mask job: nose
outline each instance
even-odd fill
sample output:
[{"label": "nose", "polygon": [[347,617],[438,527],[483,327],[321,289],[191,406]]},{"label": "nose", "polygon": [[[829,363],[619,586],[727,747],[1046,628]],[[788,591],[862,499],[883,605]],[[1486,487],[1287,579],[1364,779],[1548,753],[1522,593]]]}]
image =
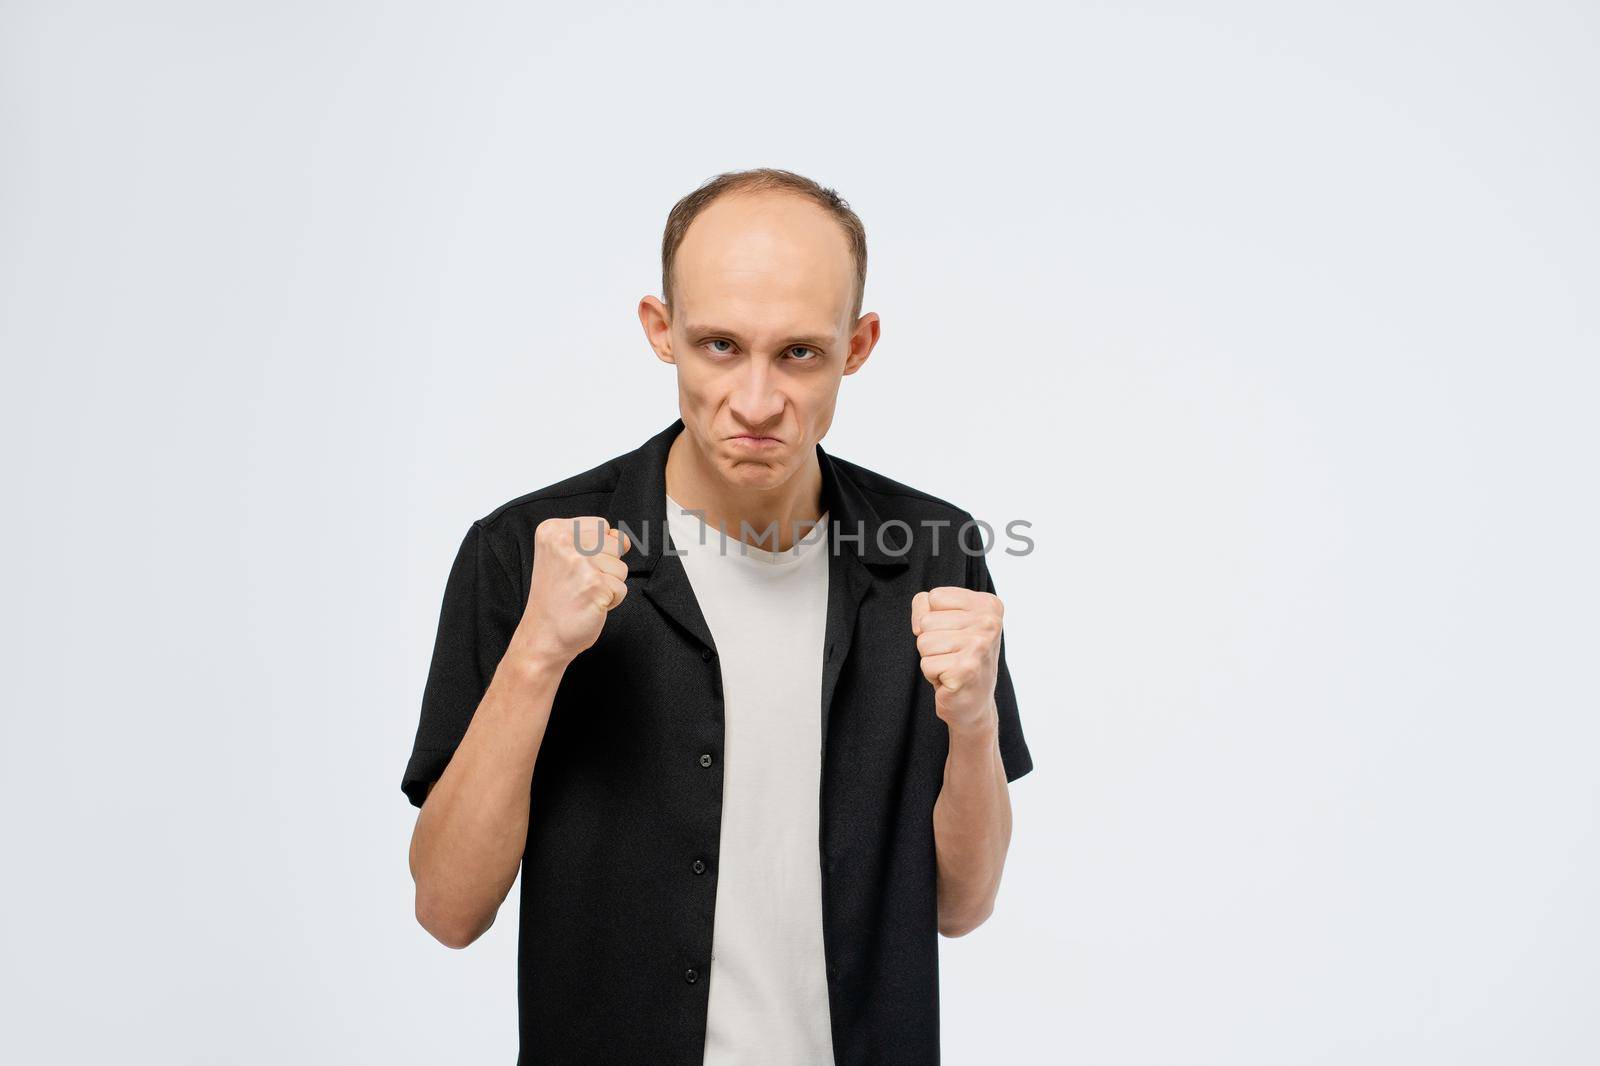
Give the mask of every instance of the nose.
[{"label": "nose", "polygon": [[730,399],[730,409],[740,422],[753,429],[766,428],[780,417],[784,408],[784,398],[780,391],[768,360],[755,358],[745,360],[738,372],[739,376]]}]

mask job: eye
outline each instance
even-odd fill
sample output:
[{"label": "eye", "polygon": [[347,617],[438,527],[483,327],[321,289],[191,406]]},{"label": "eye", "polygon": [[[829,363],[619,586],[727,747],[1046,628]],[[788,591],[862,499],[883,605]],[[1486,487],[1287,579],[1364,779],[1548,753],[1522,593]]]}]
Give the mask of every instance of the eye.
[{"label": "eye", "polygon": [[719,354],[725,354],[729,351],[731,351],[731,342],[720,338],[714,338],[704,343],[708,345],[725,344],[730,346],[728,349],[711,349]]},{"label": "eye", "polygon": [[803,345],[791,346],[788,351],[791,353],[798,351],[811,353],[809,358],[799,358],[795,360],[803,362],[808,361],[816,361],[820,356],[817,350]]}]

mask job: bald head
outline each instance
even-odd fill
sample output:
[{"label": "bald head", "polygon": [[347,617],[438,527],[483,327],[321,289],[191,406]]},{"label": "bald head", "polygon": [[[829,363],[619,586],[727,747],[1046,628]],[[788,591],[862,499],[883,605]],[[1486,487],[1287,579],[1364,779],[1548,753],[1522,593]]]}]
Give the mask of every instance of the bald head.
[{"label": "bald head", "polygon": [[673,314],[695,320],[697,308],[713,307],[736,314],[750,315],[759,309],[765,317],[793,320],[794,325],[831,331],[849,327],[846,318],[855,308],[856,266],[848,235],[828,211],[808,199],[787,191],[728,192],[704,208],[689,226],[676,252],[673,274],[674,292],[667,294]]}]

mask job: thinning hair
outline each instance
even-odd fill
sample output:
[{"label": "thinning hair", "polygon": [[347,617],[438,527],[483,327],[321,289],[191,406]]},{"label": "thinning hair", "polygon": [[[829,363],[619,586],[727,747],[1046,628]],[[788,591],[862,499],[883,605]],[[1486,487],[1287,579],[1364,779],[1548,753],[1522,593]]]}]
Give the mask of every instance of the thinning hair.
[{"label": "thinning hair", "polygon": [[825,209],[844,229],[855,263],[855,280],[851,326],[861,314],[867,265],[867,247],[864,227],[859,217],[836,191],[791,171],[774,168],[757,168],[721,173],[707,180],[676,203],[669,214],[662,241],[662,272],[663,298],[668,308],[672,310],[675,257],[692,221],[720,196],[741,192],[786,191],[805,197]]}]

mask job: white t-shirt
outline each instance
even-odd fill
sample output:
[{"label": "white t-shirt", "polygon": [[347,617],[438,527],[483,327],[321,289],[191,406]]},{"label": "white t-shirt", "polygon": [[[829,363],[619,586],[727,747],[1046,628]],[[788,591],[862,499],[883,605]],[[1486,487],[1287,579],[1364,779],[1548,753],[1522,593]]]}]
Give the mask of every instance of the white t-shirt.
[{"label": "white t-shirt", "polygon": [[821,686],[828,586],[827,517],[788,552],[768,551],[723,534],[667,497],[668,529],[717,648],[724,696],[723,796],[704,1063],[708,1066],[760,1063],[764,1066],[811,1066],[834,1062],[822,930],[819,830],[821,747]]}]

